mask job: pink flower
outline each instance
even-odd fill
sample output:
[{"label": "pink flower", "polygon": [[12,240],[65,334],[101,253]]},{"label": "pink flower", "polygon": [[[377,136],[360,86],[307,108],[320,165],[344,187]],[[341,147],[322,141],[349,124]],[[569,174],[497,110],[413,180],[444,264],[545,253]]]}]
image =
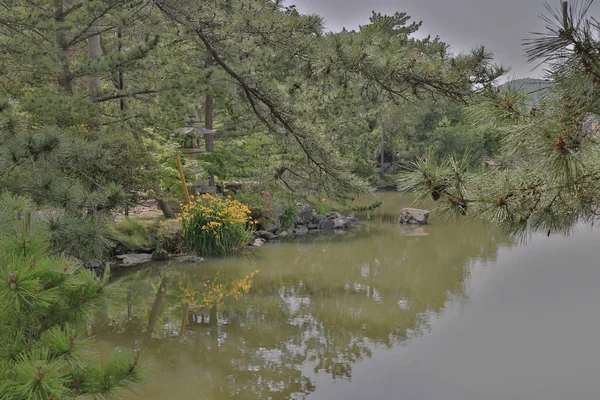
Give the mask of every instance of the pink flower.
[{"label": "pink flower", "polygon": [[270,193],[264,190],[261,190],[260,194],[263,196],[268,197],[272,196],[271,195]]}]

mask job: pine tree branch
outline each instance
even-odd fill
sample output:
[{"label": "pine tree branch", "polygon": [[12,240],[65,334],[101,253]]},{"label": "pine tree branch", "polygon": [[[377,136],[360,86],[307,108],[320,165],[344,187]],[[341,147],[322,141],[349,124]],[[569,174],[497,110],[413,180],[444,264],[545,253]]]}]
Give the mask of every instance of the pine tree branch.
[{"label": "pine tree branch", "polygon": [[67,9],[68,10],[63,11],[63,17],[65,17],[83,6],[83,3],[78,3]]},{"label": "pine tree branch", "polygon": [[[254,112],[261,121],[273,132],[277,132],[257,107],[256,100],[268,108],[270,114],[274,120],[282,125],[288,133],[290,133],[310,161],[318,168],[324,171],[336,181],[343,185],[348,184],[339,175],[337,171],[316,159],[309,150],[305,142],[307,138],[306,134],[296,129],[292,121],[288,119],[271,99],[258,89],[250,85],[245,78],[240,75],[227,64],[202,28],[194,27],[193,32],[200,40],[211,55],[213,59],[229,76],[233,78],[242,89],[246,96]],[[168,17],[175,22],[184,25],[192,21],[188,15],[179,15],[169,6],[165,0],[156,0],[157,7]]]},{"label": "pine tree branch", "polygon": [[93,101],[98,103],[124,98],[147,94],[155,94],[159,92],[159,90],[153,89],[144,89],[146,90],[134,91],[136,92],[123,93],[104,97],[96,99]]}]

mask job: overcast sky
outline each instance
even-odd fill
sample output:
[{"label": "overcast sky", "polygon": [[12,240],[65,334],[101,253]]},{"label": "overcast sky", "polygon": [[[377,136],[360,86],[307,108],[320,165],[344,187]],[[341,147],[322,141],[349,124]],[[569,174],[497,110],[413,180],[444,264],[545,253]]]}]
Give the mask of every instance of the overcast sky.
[{"label": "overcast sky", "polygon": [[[531,70],[536,66],[525,62],[522,40],[532,37],[530,31],[544,31],[544,23],[538,16],[547,13],[544,4],[544,0],[286,0],[287,5],[295,4],[300,12],[307,14],[317,14],[324,17],[327,29],[333,31],[337,31],[344,27],[348,29],[357,29],[358,25],[367,23],[372,10],[385,14],[392,14],[396,11],[405,12],[417,21],[424,21],[420,36],[437,35],[445,42],[451,45],[454,52],[466,51],[478,45],[484,45],[488,50],[493,52],[498,63],[511,67],[511,78],[538,77],[544,73],[541,69]],[[592,8],[592,15],[600,18],[600,0],[596,0]],[[560,6],[560,0],[547,0],[552,7]]]}]

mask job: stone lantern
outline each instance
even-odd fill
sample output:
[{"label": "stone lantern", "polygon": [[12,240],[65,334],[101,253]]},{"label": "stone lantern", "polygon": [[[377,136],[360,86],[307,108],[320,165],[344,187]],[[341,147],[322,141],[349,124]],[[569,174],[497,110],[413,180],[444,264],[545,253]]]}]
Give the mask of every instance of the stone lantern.
[{"label": "stone lantern", "polygon": [[[183,138],[180,150],[184,155],[190,158],[195,159],[197,155],[208,152],[213,152],[213,136],[216,132],[216,130],[206,128],[200,125],[201,120],[196,117],[188,117],[187,125],[177,130],[176,133],[180,135]],[[215,194],[216,192],[216,186],[208,180],[200,180],[195,182],[195,192],[202,194],[206,193]],[[202,168],[197,168],[196,173],[203,172]]]},{"label": "stone lantern", "polygon": [[196,117],[189,117],[187,121],[187,126],[178,129],[176,132],[183,137],[182,146],[180,150],[183,154],[194,159],[197,154],[213,151],[212,140],[213,135],[216,133],[216,130],[208,129],[200,125],[200,119]]}]

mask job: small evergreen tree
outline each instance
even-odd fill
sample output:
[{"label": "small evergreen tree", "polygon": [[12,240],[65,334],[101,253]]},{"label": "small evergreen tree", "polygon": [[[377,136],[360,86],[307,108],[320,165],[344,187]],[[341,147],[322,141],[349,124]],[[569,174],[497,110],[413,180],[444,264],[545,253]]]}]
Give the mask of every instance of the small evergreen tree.
[{"label": "small evergreen tree", "polygon": [[119,389],[129,388],[140,379],[137,352],[124,351],[113,354],[102,368],[94,364],[90,357],[90,347],[94,342],[85,334],[85,329],[93,320],[102,306],[106,295],[107,271],[101,278],[68,259],[49,255],[50,236],[47,230],[32,217],[27,200],[3,194],[1,200],[3,207],[0,211],[0,220],[2,227],[0,234],[0,274],[6,278],[0,286],[0,303],[3,307],[0,313],[0,398],[8,400],[56,400],[88,394],[101,398],[114,397]]}]

